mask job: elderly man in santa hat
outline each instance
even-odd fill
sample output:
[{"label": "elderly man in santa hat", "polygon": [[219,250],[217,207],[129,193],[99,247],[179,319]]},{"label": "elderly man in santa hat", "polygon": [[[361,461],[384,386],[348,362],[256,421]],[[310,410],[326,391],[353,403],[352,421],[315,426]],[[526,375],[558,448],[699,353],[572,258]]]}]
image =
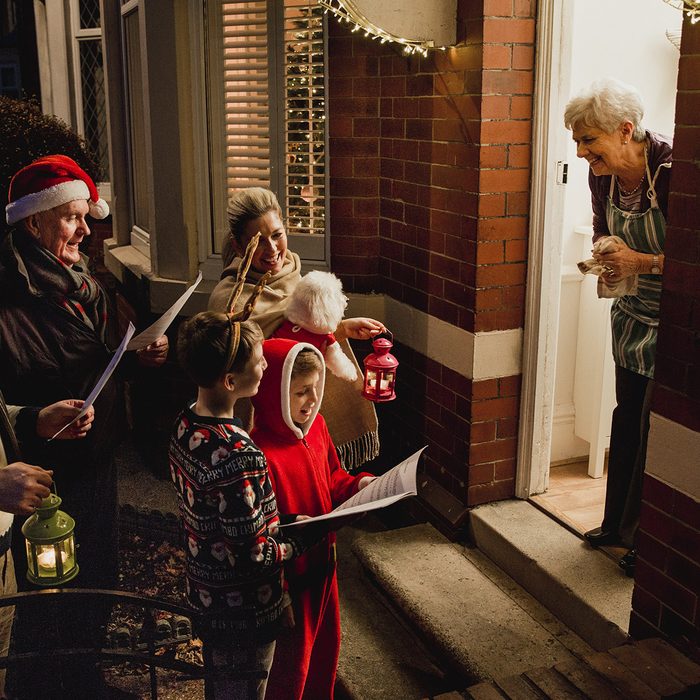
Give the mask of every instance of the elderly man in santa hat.
[{"label": "elderly man in santa hat", "polygon": [[[92,178],[67,156],[51,155],[36,160],[13,175],[5,217],[15,227],[0,245],[0,386],[9,404],[44,406],[67,396],[86,398],[111,359],[106,294],[89,272],[88,261],[78,247],[90,233],[87,216],[103,220],[110,212],[106,202],[100,198]],[[28,462],[52,469],[63,508],[75,518],[80,572],[74,584],[86,588],[114,588],[117,578],[117,476],[113,456],[120,428],[123,405],[116,379],[109,380],[96,401],[93,428],[84,440],[67,442],[43,441],[21,445],[23,456]],[[142,365],[155,366],[164,363],[169,346],[165,336],[135,354]],[[25,411],[24,421],[36,420],[36,415]],[[21,580],[22,564],[18,561],[18,576]],[[14,548],[15,558],[22,549]]]}]

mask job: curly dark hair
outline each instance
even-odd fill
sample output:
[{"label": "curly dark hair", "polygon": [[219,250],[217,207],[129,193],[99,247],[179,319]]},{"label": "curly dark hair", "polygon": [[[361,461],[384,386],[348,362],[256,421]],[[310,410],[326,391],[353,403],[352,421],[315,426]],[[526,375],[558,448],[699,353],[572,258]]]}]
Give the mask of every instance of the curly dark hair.
[{"label": "curly dark hair", "polygon": [[[98,165],[83,139],[76,134],[64,121],[55,116],[42,113],[39,103],[33,99],[23,100],[0,96],[0,200],[3,210],[8,201],[8,191],[11,178],[18,170],[40,157],[55,154],[70,156],[97,182],[103,179]],[[13,228],[6,224],[4,213],[0,217],[0,240]]]}]

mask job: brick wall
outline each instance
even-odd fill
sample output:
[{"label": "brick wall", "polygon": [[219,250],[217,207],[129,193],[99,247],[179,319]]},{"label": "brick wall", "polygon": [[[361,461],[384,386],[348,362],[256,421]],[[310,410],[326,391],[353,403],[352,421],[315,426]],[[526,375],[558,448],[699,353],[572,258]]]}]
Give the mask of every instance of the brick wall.
[{"label": "brick wall", "polygon": [[[686,19],[683,29],[676,109],[676,121],[664,274],[655,376],[657,382],[651,411],[664,418],[675,434],[694,436],[700,430],[700,222],[698,215],[700,176],[700,25],[691,25]],[[692,476],[697,470],[700,455],[681,452],[678,458],[687,462],[686,468],[656,463],[653,431],[649,443],[638,549],[639,553],[630,630],[637,637],[665,634],[677,641],[685,641],[697,651],[700,646],[700,490]],[[676,467],[677,474],[663,482],[648,473],[670,473],[669,468]]]},{"label": "brick wall", "polygon": [[[520,328],[523,324],[529,196],[531,122],[534,54],[535,0],[460,0],[458,14],[459,47],[427,56],[404,56],[398,48],[370,41],[332,19],[329,23],[329,91],[332,266],[351,292],[377,291],[471,333]],[[427,443],[430,475],[467,505],[513,496],[520,380],[518,376],[473,382],[411,349],[398,345],[396,351],[401,361],[397,402],[380,409],[384,441],[405,457],[406,450]]]}]

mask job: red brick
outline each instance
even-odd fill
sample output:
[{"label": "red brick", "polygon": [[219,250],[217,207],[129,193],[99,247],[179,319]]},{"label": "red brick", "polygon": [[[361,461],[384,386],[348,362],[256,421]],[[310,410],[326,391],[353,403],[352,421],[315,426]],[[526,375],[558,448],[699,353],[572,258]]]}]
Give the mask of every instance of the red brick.
[{"label": "red brick", "polygon": [[518,144],[511,144],[508,148],[508,168],[529,168],[531,164],[531,153],[529,144],[524,145]]},{"label": "red brick", "polygon": [[[470,465],[481,464],[487,462],[495,462],[512,458],[515,456],[517,448],[517,440],[513,438],[509,439],[477,444],[472,444],[469,453],[469,461]],[[511,474],[507,474],[503,476],[514,476]]]},{"label": "red brick", "polygon": [[508,417],[517,417],[519,406],[519,400],[514,397],[510,398],[502,398],[485,400],[472,403],[472,420],[483,420],[496,419]]},{"label": "red brick", "polygon": [[500,308],[502,304],[502,289],[499,287],[495,288],[480,289],[476,290],[476,296],[475,309],[478,311],[489,309]]},{"label": "red brick", "polygon": [[393,116],[399,118],[412,118],[420,116],[420,106],[424,100],[413,98],[397,98],[393,100]]},{"label": "red brick", "polygon": [[658,385],[655,388],[652,401],[652,410],[667,418],[695,431],[700,433],[700,402],[694,400],[677,392],[670,390],[663,386]]},{"label": "red brick", "polygon": [[507,419],[499,419],[497,422],[497,438],[500,439],[512,437],[517,437],[518,433],[519,423],[518,419],[514,418],[509,418]]},{"label": "red brick", "polygon": [[518,71],[512,70],[488,70],[483,72],[482,85],[483,94],[500,94],[523,95],[529,95],[533,94],[534,78],[532,71]]},{"label": "red brick", "polygon": [[480,312],[475,319],[474,328],[474,332],[488,332],[500,330],[505,330],[523,327],[524,317],[524,312],[520,309],[503,309],[501,310]]},{"label": "red brick", "polygon": [[510,17],[513,13],[513,0],[484,0],[483,6],[483,11],[484,17],[501,16]]},{"label": "red brick", "polygon": [[329,134],[331,138],[344,137],[352,137],[353,133],[353,120],[351,117],[333,116],[331,117],[329,127]]},{"label": "red brick", "polygon": [[634,587],[632,599],[632,608],[647,621],[653,625],[658,625],[661,607],[659,600],[639,586]]},{"label": "red brick", "polygon": [[[700,90],[700,55],[685,55],[682,51],[679,63],[679,71],[677,88],[678,92],[696,90]],[[694,31],[697,35],[697,30]],[[690,29],[689,25],[686,26]]]},{"label": "red brick", "polygon": [[532,19],[514,19],[486,18],[484,21],[484,32],[483,39],[485,43],[533,43],[535,36],[535,21]]},{"label": "red brick", "polygon": [[501,397],[514,396],[519,396],[521,384],[521,375],[515,375],[508,377],[503,377],[499,379],[499,394]]},{"label": "red brick", "polygon": [[486,121],[481,124],[481,144],[511,144],[528,143],[531,136],[532,125],[530,121],[523,121],[506,120],[502,121]]},{"label": "red brick", "polygon": [[662,601],[687,620],[693,620],[695,608],[696,596],[669,577],[646,563],[643,559],[638,559],[635,571],[635,582],[653,596]]},{"label": "red brick", "polygon": [[378,137],[380,134],[380,119],[372,117],[373,118],[357,118],[353,119],[353,136],[360,137]]},{"label": "red brick", "polygon": [[511,216],[524,216],[528,215],[530,202],[529,197],[529,192],[512,192],[507,195],[506,215]]},{"label": "red brick", "polygon": [[405,130],[406,122],[402,119],[382,119],[380,125],[381,138],[405,138]]},{"label": "red brick", "polygon": [[511,69],[511,57],[512,51],[511,46],[500,44],[485,44],[483,50],[483,65],[484,69]]},{"label": "red brick", "polygon": [[378,115],[378,101],[377,97],[358,97],[354,96],[350,98],[337,98],[333,100],[332,107],[334,115],[361,117],[369,117]]},{"label": "red brick", "polygon": [[350,77],[346,77],[334,76],[329,85],[329,93],[332,100],[338,97],[350,97],[352,94],[352,89],[353,79]]},{"label": "red brick", "polygon": [[508,241],[505,242],[505,261],[510,262],[525,261],[527,258],[527,241],[520,239]]},{"label": "red brick", "polygon": [[508,155],[506,146],[484,146],[480,149],[479,158],[479,166],[482,168],[504,168],[507,163],[507,157]]},{"label": "red brick", "polygon": [[472,382],[472,398],[474,401],[498,397],[498,379],[490,379],[488,380],[476,381]]},{"label": "red brick", "polygon": [[530,170],[523,168],[521,169],[491,170],[483,170],[480,177],[479,184],[481,192],[495,192],[528,191],[530,182]]},{"label": "red brick", "polygon": [[495,472],[493,463],[482,464],[476,463],[468,467],[468,485],[486,484],[493,483]]},{"label": "red brick", "polygon": [[512,59],[512,68],[516,70],[532,70],[534,67],[534,46],[513,46]]},{"label": "red brick", "polygon": [[[516,473],[517,461],[514,456],[508,459],[500,460],[495,462],[495,480],[498,481],[510,480],[515,478]],[[515,447],[512,454],[515,454]],[[498,441],[502,443],[506,441]],[[516,440],[511,442],[516,443]]]},{"label": "red brick", "polygon": [[683,522],[689,527],[700,530],[700,502],[680,492],[675,492],[674,514],[677,519]]},{"label": "red brick", "polygon": [[480,217],[498,217],[505,214],[505,208],[506,198],[504,194],[498,193],[485,193],[479,195],[479,210],[478,212]]},{"label": "red brick", "polygon": [[431,120],[425,119],[407,119],[406,121],[405,134],[406,138],[424,140],[430,141],[432,139],[433,123]]},{"label": "red brick", "polygon": [[488,502],[512,498],[514,494],[514,480],[510,479],[487,484],[470,486],[467,491],[467,505],[474,506]]},{"label": "red brick", "polygon": [[535,17],[537,0],[514,0],[514,10],[513,14],[517,17]]},{"label": "red brick", "polygon": [[406,94],[406,81],[405,76],[390,76],[392,77],[382,76],[381,79],[381,86],[380,88],[382,97],[404,97]]},{"label": "red brick", "polygon": [[511,98],[511,118],[516,119],[532,119],[532,97],[528,96],[516,95]]},{"label": "red brick", "polygon": [[504,286],[522,284],[525,280],[526,266],[521,263],[507,263],[505,264],[481,266],[477,268],[477,286],[481,287],[498,286]]},{"label": "red brick", "polygon": [[500,263],[504,262],[504,243],[501,241],[486,241],[477,243],[477,256],[476,261],[477,265]]},{"label": "red brick", "polygon": [[482,100],[481,119],[508,119],[510,116],[510,102],[511,98],[507,95],[485,95]]},{"label": "red brick", "polygon": [[476,444],[484,442],[490,442],[494,440],[496,436],[496,422],[495,421],[471,423],[470,438],[472,444]]},{"label": "red brick", "polygon": [[466,123],[458,119],[445,119],[435,121],[433,129],[433,138],[438,141],[453,141],[461,143],[465,141],[472,142],[479,142],[480,123],[475,121],[470,121]]},{"label": "red brick", "polygon": [[380,160],[376,157],[371,158],[355,158],[353,165],[353,175],[357,178],[378,178],[380,174]]},{"label": "red brick", "polygon": [[527,234],[527,219],[523,217],[513,217],[501,218],[492,217],[488,218],[479,218],[477,225],[477,240],[508,240],[518,238],[525,238]]}]

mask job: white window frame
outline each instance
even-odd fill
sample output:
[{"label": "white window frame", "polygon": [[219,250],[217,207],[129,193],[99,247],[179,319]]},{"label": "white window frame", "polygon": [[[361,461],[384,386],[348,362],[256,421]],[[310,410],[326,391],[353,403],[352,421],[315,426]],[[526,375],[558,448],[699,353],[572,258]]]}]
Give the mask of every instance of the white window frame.
[{"label": "white window frame", "polygon": [[[102,22],[98,28],[81,28],[80,23],[79,4],[81,0],[69,0],[69,31],[71,39],[71,49],[75,120],[75,129],[83,137],[85,136],[84,113],[80,52],[80,42],[85,41],[102,41]],[[96,183],[101,197],[111,204],[112,198],[112,191],[111,182],[106,180]],[[105,175],[109,173],[109,164]]]},{"label": "white window frame", "polygon": [[[127,166],[127,177],[129,193],[130,237],[130,245],[147,257],[151,258],[151,241],[150,232],[136,221],[135,188],[133,174],[133,148],[131,130],[132,109],[129,99],[130,93],[127,49],[125,20],[129,15],[137,14],[139,22],[139,58],[140,74],[139,79],[142,91],[144,83],[144,59],[141,15],[142,9],[140,0],[129,0],[120,6],[121,24],[122,70],[124,86],[126,124],[124,124],[127,148],[126,158]],[[146,168],[146,205],[149,210],[148,218],[151,218],[151,204],[148,192],[148,180],[152,175],[152,168],[147,161]],[[144,94],[141,105],[145,108],[146,102]],[[148,153],[143,154],[148,162]]]},{"label": "white window frame", "polygon": [[[215,132],[211,125],[225,108],[215,90],[207,91],[207,85],[223,81],[223,70],[217,70],[215,58],[222,50],[220,15],[208,12],[212,5],[215,11],[219,2],[213,0],[190,4],[190,24],[193,47],[192,84],[203,86],[193,103],[195,134],[196,181],[203,184],[203,194],[198,198],[197,215],[199,235],[198,244],[200,268],[206,278],[216,278],[220,272],[220,254],[214,250],[212,233],[218,213],[226,210],[225,162],[212,163],[209,153],[224,153],[224,134]],[[271,121],[276,124],[276,128],[271,125],[270,146],[271,159],[270,176],[270,187],[278,196],[284,213],[286,202],[286,175],[284,146],[279,142],[285,128],[285,89],[283,56],[276,50],[270,53],[270,63],[274,63],[269,82],[275,85],[275,94],[270,96]],[[291,249],[300,255],[307,268],[328,269],[330,261],[330,204],[328,142],[329,137],[327,128],[324,135],[325,161],[325,234],[296,233],[287,226]],[[284,41],[284,23],[283,4],[277,0],[267,0],[268,18],[274,17],[274,26],[268,29],[268,36],[274,36],[275,46]],[[328,55],[327,16],[324,15],[324,56]],[[327,112],[328,106],[328,70],[326,69],[324,79]]]}]

